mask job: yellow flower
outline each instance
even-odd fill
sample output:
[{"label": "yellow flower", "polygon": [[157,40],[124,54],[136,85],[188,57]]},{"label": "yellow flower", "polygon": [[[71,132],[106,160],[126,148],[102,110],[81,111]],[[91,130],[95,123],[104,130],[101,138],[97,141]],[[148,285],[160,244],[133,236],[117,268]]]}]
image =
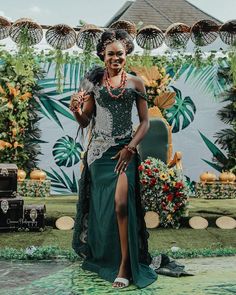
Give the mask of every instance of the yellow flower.
[{"label": "yellow flower", "polygon": [[167,217],[168,222],[169,221],[173,219],[171,214],[168,214]]},{"label": "yellow flower", "polygon": [[175,186],[176,184],[176,182],[172,182],[172,186]]},{"label": "yellow flower", "polygon": [[174,176],[174,172],[173,169],[170,169],[168,172],[169,175],[173,177]]},{"label": "yellow flower", "polygon": [[161,173],[163,174],[160,174],[159,178],[162,180],[167,180],[168,178],[168,177],[165,173]]},{"label": "yellow flower", "polygon": [[154,80],[150,81],[150,85],[149,83],[150,87],[157,87],[157,82]]}]

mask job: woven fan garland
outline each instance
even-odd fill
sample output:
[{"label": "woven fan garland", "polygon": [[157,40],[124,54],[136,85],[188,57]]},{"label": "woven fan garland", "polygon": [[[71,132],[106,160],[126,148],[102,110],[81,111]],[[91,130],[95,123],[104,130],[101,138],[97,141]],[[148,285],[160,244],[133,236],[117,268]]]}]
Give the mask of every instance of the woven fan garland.
[{"label": "woven fan garland", "polygon": [[201,20],[194,24],[192,28],[191,29],[191,38],[194,44],[195,44],[198,46],[205,46],[210,44],[214,42],[216,39],[218,35],[218,26],[214,21],[210,20]]},{"label": "woven fan garland", "polygon": [[21,41],[22,36],[26,30],[27,33],[27,39],[28,45],[34,45],[40,43],[43,37],[43,32],[42,28],[39,24],[28,18],[21,18],[16,21],[13,24],[10,29],[9,35],[14,42],[18,43],[22,42]]},{"label": "woven fan garland", "polygon": [[46,39],[49,45],[56,49],[65,50],[70,48],[73,47],[76,41],[76,34],[73,28],[65,24],[59,24],[50,28],[46,33]]},{"label": "woven fan garland", "polygon": [[190,34],[191,28],[185,24],[181,23],[173,23],[175,24],[171,24],[167,29],[165,33],[165,42],[168,47],[173,48],[180,48],[185,47],[190,37]]},{"label": "woven fan garland", "polygon": [[87,24],[83,26],[79,32],[76,41],[76,43],[78,47],[84,50],[89,49],[92,51],[96,49],[96,46],[103,32],[103,29],[91,24]]},{"label": "woven fan garland", "polygon": [[2,16],[0,16],[0,40],[7,38],[9,36],[9,32],[11,27],[11,22],[7,20],[7,19]]},{"label": "woven fan garland", "polygon": [[110,25],[110,28],[115,29],[122,29],[128,32],[131,37],[134,38],[137,33],[137,30],[135,24],[129,21],[124,20],[120,20],[115,22]]},{"label": "woven fan garland", "polygon": [[232,20],[225,23],[220,27],[219,32],[220,37],[223,42],[228,45],[232,45],[235,44],[236,40],[236,20]]},{"label": "woven fan garland", "polygon": [[164,39],[164,35],[162,31],[157,27],[153,25],[150,25],[143,27],[138,33],[136,37],[136,41],[139,46],[144,49],[149,50],[155,49],[159,47],[163,44]]}]

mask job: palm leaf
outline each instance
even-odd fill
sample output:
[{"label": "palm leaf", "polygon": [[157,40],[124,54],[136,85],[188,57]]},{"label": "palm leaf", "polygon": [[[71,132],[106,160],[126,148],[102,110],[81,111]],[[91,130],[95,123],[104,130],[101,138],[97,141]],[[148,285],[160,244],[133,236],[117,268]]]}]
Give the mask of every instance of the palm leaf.
[{"label": "palm leaf", "polygon": [[[62,94],[59,94],[56,90],[56,80],[54,79],[43,79],[45,80],[40,80],[38,84],[41,88],[41,90],[36,100],[37,104],[37,109],[41,112],[48,118],[54,120],[63,130],[63,127],[58,117],[58,113],[66,117],[71,120],[75,121],[75,119],[73,115],[67,110],[68,108],[68,103],[63,103],[65,102],[60,100],[67,98],[66,99],[66,101],[69,101],[70,97],[71,96],[67,94],[71,92],[72,91],[68,88],[64,88]],[[58,95],[63,98],[58,99],[56,95]]]},{"label": "palm leaf", "polygon": [[204,159],[202,159],[202,160],[213,168],[219,172],[222,172],[223,171],[223,167],[221,167],[221,166],[214,163],[208,161]]},{"label": "palm leaf", "polygon": [[[58,192],[61,193],[77,193],[78,189],[78,183],[76,179],[74,171],[73,172],[72,177],[72,181],[69,177],[62,169],[60,169],[61,175],[52,168],[51,169],[53,173],[46,171],[47,174],[51,181],[51,186],[53,190]],[[59,189],[61,190],[54,190],[54,188]]]},{"label": "palm leaf", "polygon": [[228,160],[227,158],[216,145],[212,142],[205,136],[199,131],[199,133],[204,142],[208,148],[211,152],[214,158],[216,158],[220,163],[225,164],[226,164]]}]

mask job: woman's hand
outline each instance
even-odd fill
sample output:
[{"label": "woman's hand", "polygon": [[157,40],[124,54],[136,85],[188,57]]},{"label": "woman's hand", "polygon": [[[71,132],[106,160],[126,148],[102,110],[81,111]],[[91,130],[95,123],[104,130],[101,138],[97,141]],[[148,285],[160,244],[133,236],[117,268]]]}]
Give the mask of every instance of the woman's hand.
[{"label": "woman's hand", "polygon": [[121,174],[126,171],[129,163],[131,162],[133,154],[128,151],[128,150],[124,148],[121,150],[113,157],[110,159],[118,159],[118,161],[115,168],[114,172],[118,173],[116,174]]},{"label": "woman's hand", "polygon": [[87,96],[85,91],[80,91],[76,93],[75,93],[71,96],[70,105],[70,110],[74,113],[78,112],[80,114],[82,113],[82,109],[83,103],[90,97],[88,94]]}]

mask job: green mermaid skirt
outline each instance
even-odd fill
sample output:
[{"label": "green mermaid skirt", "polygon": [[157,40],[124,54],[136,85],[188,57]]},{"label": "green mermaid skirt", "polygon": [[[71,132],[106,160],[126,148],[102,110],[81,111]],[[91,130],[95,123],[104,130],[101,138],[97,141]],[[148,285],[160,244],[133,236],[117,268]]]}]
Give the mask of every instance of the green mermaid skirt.
[{"label": "green mermaid skirt", "polygon": [[[74,231],[73,242],[73,247],[76,252],[85,258],[82,267],[87,270],[98,273],[100,277],[108,281],[113,282],[118,273],[121,257],[119,234],[114,200],[118,176],[114,171],[117,160],[110,159],[122,148],[126,141],[120,141],[118,145],[110,148],[100,158],[96,160],[88,167],[85,159],[85,165],[80,182],[79,199],[77,206],[77,213]],[[147,241],[148,235],[144,221],[144,212],[141,205],[139,190],[138,171],[137,167],[139,160],[137,154],[130,163],[126,172],[128,180],[128,241],[131,269],[133,283],[140,288],[142,288],[154,282],[158,275],[148,266],[151,262],[151,258],[148,252]]]}]

